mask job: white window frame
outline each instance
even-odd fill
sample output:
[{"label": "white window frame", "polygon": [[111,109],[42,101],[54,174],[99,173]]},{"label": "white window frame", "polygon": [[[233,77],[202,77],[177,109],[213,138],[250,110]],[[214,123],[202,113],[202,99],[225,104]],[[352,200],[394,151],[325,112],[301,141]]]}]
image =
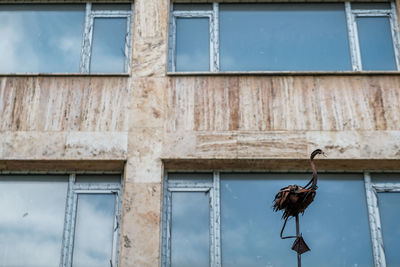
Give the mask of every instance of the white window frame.
[{"label": "white window frame", "polygon": [[[126,28],[127,30],[125,38],[125,48],[124,55],[125,53],[124,73],[130,73],[131,67],[131,61],[132,39],[132,23],[134,11],[134,6],[135,5],[131,4],[131,10],[118,10],[114,11],[104,10],[100,10],[92,11],[92,3],[88,2],[86,5],[86,12],[85,19],[84,34],[82,44],[80,66],[80,72],[89,74],[90,73],[91,55],[93,36],[94,20],[97,18],[126,18],[127,23]],[[111,72],[106,74],[112,74]]]},{"label": "white window frame", "polygon": [[[184,179],[172,181],[168,181],[168,172],[173,173],[181,172],[178,170],[168,170],[164,176],[163,191],[162,227],[161,258],[161,267],[167,267],[171,266],[171,227],[172,205],[172,192],[210,192],[210,266],[217,267],[221,267],[221,236],[220,213],[220,173],[223,170],[207,171],[201,171],[212,174],[212,180],[203,182],[194,182],[189,179]],[[400,192],[400,181],[397,183],[372,183],[370,173],[382,173],[382,171],[375,171],[365,170],[361,172],[355,172],[363,175],[365,188],[366,202],[368,213],[368,217],[370,228],[370,235],[373,254],[374,267],[386,267],[386,263],[383,242],[378,204],[377,193],[386,192]],[[271,170],[266,172],[275,172],[300,173],[305,171],[289,170],[285,171],[281,170],[277,171]],[[248,170],[241,170],[240,173],[254,173],[254,171]],[[332,173],[345,173],[347,170],[336,170]],[[199,171],[186,171],[182,173],[192,174]],[[389,173],[399,173],[400,177],[400,171],[392,171]],[[330,171],[318,171],[321,173]]]},{"label": "white window frame", "polygon": [[173,10],[173,3],[171,3],[171,8],[170,15],[171,13],[170,25],[171,33],[169,37],[170,46],[169,47],[169,64],[170,68],[174,73],[176,70],[176,37],[177,33],[176,28],[176,20],[179,18],[209,18],[210,54],[210,59],[209,64],[210,68],[207,72],[217,72],[219,69],[219,37],[218,39],[219,34],[218,32],[219,26],[218,22],[219,4],[214,2],[213,6],[213,10],[195,11],[180,11]]},{"label": "white window frame", "polygon": [[168,182],[167,175],[165,175],[163,193],[163,208],[162,231],[162,259],[161,266],[166,267],[171,266],[171,229],[172,207],[172,194],[175,192],[203,192],[209,194],[210,208],[210,227],[209,231],[210,251],[210,266],[217,267],[221,266],[220,220],[220,207],[219,172],[214,172],[213,174],[212,181],[208,182],[193,182],[189,180],[182,179],[182,181]]},{"label": "white window frame", "polygon": [[364,174],[366,194],[367,200],[369,219],[373,251],[374,259],[374,267],[386,267],[386,263],[381,223],[378,202],[378,193],[391,192],[400,193],[400,180],[396,183],[388,183],[372,182],[371,176],[370,172],[365,172]]},{"label": "white window frame", "polygon": [[359,40],[358,35],[358,30],[356,19],[359,17],[388,17],[390,22],[391,31],[393,44],[394,54],[396,65],[397,70],[400,70],[399,45],[399,31],[397,22],[396,7],[394,2],[390,2],[391,8],[389,9],[352,9],[350,2],[345,2],[345,7],[350,47],[351,59],[353,71],[362,71],[362,64],[360,48]]},{"label": "white window frame", "polygon": [[[394,52],[396,64],[396,71],[400,71],[400,39],[397,15],[396,10],[396,6],[394,1],[390,1],[391,9],[352,9],[350,1],[345,1],[344,5],[349,42],[349,48],[351,60],[352,71],[362,71],[362,66],[359,42],[358,37],[356,19],[358,17],[373,16],[378,17],[387,16],[390,21]],[[210,20],[210,68],[207,72],[220,72],[219,34],[219,3],[213,3],[213,9],[204,11],[198,10],[178,11],[173,9],[173,3],[171,3],[170,16],[169,56],[168,68],[172,73],[176,72],[176,18],[183,17],[191,17],[195,18],[208,17]],[[289,71],[292,72],[314,72],[312,71]],[[240,71],[243,72],[254,72],[252,71]],[[337,70],[340,71],[347,71],[345,70]],[[186,71],[190,73],[192,71]]]}]

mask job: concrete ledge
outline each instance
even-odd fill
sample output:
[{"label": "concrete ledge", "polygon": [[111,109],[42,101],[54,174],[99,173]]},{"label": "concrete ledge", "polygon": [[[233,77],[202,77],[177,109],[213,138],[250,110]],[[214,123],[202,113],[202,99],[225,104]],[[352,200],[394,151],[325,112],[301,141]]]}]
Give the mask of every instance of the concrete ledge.
[{"label": "concrete ledge", "polygon": [[0,160],[0,172],[33,172],[37,171],[56,172],[66,172],[70,171],[87,172],[122,172],[125,165],[125,161],[121,160]]},{"label": "concrete ledge", "polygon": [[[308,159],[278,159],[266,158],[264,159],[163,159],[164,166],[167,171],[189,171],[214,170],[212,169],[231,171],[266,171],[270,172],[277,171],[311,171],[310,164]],[[316,159],[315,163],[319,171],[336,172],[356,172],[368,170],[373,171],[382,171],[382,170],[390,172],[395,171],[400,171],[400,159]]]}]

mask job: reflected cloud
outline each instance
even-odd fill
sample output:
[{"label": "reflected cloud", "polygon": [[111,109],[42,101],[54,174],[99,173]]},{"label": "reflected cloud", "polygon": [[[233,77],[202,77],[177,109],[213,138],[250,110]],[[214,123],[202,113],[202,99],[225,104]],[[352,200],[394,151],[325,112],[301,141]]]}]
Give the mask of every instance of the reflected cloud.
[{"label": "reflected cloud", "polygon": [[17,181],[2,181],[1,185],[0,204],[0,240],[0,266],[44,266],[58,266],[60,259],[61,244],[63,232],[66,197],[68,182],[35,182],[28,179]]},{"label": "reflected cloud", "polygon": [[115,194],[80,194],[78,198],[78,202],[77,219],[75,231],[75,235],[73,259],[73,265],[77,267],[90,267],[88,266],[99,267],[103,266],[108,267],[111,265],[110,264],[113,240],[113,229],[115,209]]},{"label": "reflected cloud", "polygon": [[78,72],[82,39],[84,16],[84,10],[65,11],[57,10],[54,5],[49,9],[48,4],[45,12],[40,5],[32,5],[30,10],[19,10],[15,7],[11,8],[7,6],[0,6],[0,33],[2,37],[0,40],[0,51],[2,59],[0,62],[0,72],[6,73],[37,72]]}]

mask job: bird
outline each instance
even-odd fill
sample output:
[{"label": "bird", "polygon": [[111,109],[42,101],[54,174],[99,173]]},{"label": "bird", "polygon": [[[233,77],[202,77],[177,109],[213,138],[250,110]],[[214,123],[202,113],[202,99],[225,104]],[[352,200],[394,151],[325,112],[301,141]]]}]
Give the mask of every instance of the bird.
[{"label": "bird", "polygon": [[273,207],[274,211],[284,210],[282,218],[286,220],[291,216],[296,217],[299,213],[303,213],[306,209],[313,201],[315,197],[317,188],[317,184],[318,180],[316,168],[313,159],[314,161],[315,156],[319,154],[326,155],[321,149],[316,149],[311,153],[310,157],[310,161],[313,173],[311,180],[303,187],[298,185],[290,185],[286,187],[279,189],[281,190],[277,193],[273,202]]},{"label": "bird", "polygon": [[[314,163],[314,159],[317,155],[321,154],[325,156],[325,153],[320,149],[316,149],[311,153],[310,157],[310,161],[313,174],[311,179],[304,187],[297,185],[290,185],[286,187],[279,189],[281,190],[277,193],[273,202],[273,210],[276,212],[280,210],[284,210],[282,217],[285,220],[280,234],[281,239],[292,238],[296,238],[295,242],[293,243],[292,250],[295,250],[298,254],[298,258],[299,266],[301,266],[301,260],[299,255],[306,252],[310,250],[299,232],[299,220],[298,216],[301,212],[303,215],[306,209],[313,201],[316,195],[317,186],[318,178],[316,168]],[[296,217],[296,236],[287,236],[283,237],[283,232],[285,228],[287,221],[291,217]]]}]

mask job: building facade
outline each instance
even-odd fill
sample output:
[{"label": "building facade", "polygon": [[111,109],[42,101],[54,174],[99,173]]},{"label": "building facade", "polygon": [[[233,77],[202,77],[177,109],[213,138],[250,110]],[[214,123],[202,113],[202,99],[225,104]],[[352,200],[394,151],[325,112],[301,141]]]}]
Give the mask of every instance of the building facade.
[{"label": "building facade", "polygon": [[277,190],[293,182],[305,183],[310,176],[309,154],[316,148],[322,148],[329,157],[316,160],[321,179],[316,200],[301,219],[303,235],[312,250],[303,256],[307,266],[397,266],[400,262],[394,239],[400,237],[398,226],[390,222],[399,217],[398,209],[400,186],[400,96],[398,21],[400,2],[354,2],[280,3],[276,1],[184,1],[152,0],[118,1],[10,1],[0,3],[0,32],[7,37],[0,41],[2,62],[0,66],[0,187],[4,193],[0,198],[1,253],[0,260],[7,266],[204,266],[287,266],[296,260],[290,241],[281,241],[278,237],[282,222],[270,207]]}]

